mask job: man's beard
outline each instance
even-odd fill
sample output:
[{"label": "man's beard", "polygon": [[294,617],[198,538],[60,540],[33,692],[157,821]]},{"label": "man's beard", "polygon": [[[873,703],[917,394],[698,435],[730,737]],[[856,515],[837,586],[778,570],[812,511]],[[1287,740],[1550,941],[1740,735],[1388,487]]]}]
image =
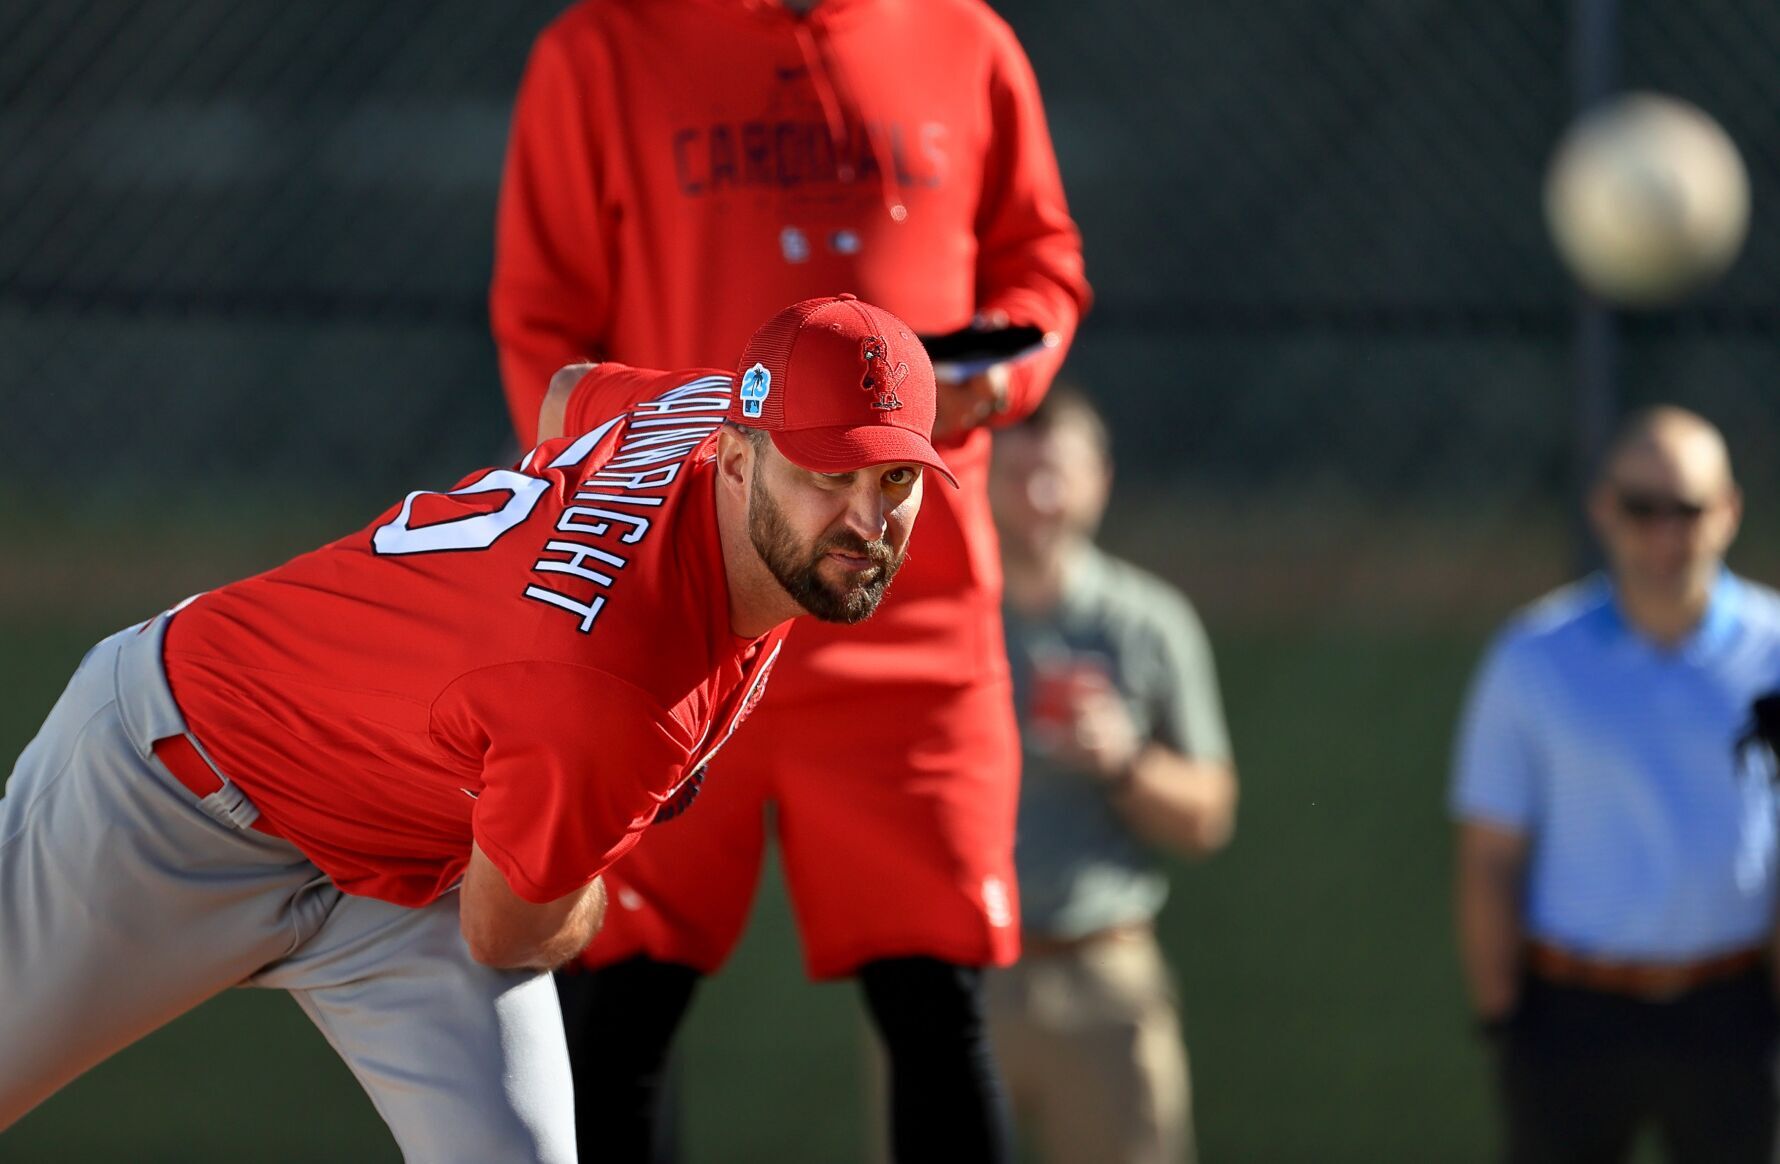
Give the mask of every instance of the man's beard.
[{"label": "man's beard", "polygon": [[[800,546],[783,513],[757,473],[752,487],[749,517],[749,531],[752,544],[778,582],[798,604],[815,617],[825,621],[850,624],[864,620],[874,612],[903,561],[883,539],[868,542],[854,534],[839,532],[826,537],[808,551]],[[825,582],[818,571],[831,550],[866,557],[873,565],[854,577],[867,579],[838,589]]]}]

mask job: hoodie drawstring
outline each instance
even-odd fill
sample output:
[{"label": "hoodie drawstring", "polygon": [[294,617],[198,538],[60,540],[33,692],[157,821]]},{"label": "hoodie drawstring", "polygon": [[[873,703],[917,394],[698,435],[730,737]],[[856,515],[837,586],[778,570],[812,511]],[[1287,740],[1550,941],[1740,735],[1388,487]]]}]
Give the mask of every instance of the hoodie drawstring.
[{"label": "hoodie drawstring", "polygon": [[[840,162],[846,142],[847,128],[841,89],[827,64],[826,55],[817,42],[812,19],[802,18],[794,21],[795,36],[824,114],[842,180],[851,180],[851,166]],[[854,102],[855,119],[864,133],[878,170],[881,195],[890,218],[899,223],[907,219],[908,211],[902,196],[893,153],[884,139],[885,129],[870,125]]]}]

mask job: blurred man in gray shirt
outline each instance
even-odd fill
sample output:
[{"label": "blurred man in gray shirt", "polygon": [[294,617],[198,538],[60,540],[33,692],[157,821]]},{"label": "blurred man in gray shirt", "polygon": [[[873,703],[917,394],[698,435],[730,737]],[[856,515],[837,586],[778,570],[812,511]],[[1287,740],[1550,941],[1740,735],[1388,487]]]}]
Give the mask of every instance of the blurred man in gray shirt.
[{"label": "blurred man in gray shirt", "polygon": [[1024,759],[1016,854],[1022,902],[1023,958],[989,983],[991,1031],[1019,1117],[1036,1132],[1048,1164],[1172,1164],[1193,1157],[1187,1066],[1170,976],[1151,927],[1168,891],[1156,849],[1203,857],[1228,843],[1233,827],[1237,785],[1209,648],[1199,621],[1184,596],[1164,582],[1102,552],[1091,541],[1110,493],[1111,466],[1107,427],[1085,396],[1059,384],[1027,421],[997,433],[990,488],[1006,574],[1005,620]]}]

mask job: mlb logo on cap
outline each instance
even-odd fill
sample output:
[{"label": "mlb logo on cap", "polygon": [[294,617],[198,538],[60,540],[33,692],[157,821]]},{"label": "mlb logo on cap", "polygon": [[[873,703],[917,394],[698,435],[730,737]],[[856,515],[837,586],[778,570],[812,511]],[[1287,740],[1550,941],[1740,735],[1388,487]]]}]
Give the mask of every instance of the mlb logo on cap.
[{"label": "mlb logo on cap", "polygon": [[754,334],[738,363],[738,390],[728,418],[735,423],[767,431],[780,453],[795,464],[817,472],[849,472],[869,465],[905,462],[931,467],[955,486],[955,479],[931,443],[937,390],[929,357],[912,328],[888,311],[846,294],[801,301],[783,310]]}]

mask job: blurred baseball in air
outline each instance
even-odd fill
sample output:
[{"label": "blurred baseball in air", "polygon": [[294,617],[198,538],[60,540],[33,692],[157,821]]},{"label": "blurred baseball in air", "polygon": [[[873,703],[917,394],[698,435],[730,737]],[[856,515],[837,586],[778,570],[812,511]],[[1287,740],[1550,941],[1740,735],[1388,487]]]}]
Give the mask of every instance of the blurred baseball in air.
[{"label": "blurred baseball in air", "polygon": [[1746,168],[1734,143],[1714,119],[1691,103],[1653,93],[1628,93],[1611,99],[1580,116],[1562,137],[1546,175],[1544,200],[1547,221],[1559,254],[1581,285],[1606,300],[1628,307],[1668,305],[1713,281],[1734,262],[1747,232],[1750,194]]}]

